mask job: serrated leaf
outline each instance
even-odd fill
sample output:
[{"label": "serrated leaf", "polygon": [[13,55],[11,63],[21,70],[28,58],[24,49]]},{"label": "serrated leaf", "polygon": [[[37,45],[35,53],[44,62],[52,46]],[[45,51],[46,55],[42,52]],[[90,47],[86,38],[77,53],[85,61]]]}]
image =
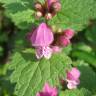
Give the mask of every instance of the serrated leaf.
[{"label": "serrated leaf", "polygon": [[69,90],[67,90],[63,92],[61,92],[59,96],[92,96],[91,92],[88,90],[84,88],[80,88],[82,89]]},{"label": "serrated leaf", "polygon": [[[66,66],[66,68],[71,65],[68,64],[71,64],[71,61],[66,55],[62,54],[56,54],[49,60],[43,59],[39,61],[34,57],[33,51],[28,51],[28,52],[27,54],[25,50],[25,53],[16,53],[13,57],[12,61],[10,65],[10,69],[13,70],[14,70],[10,78],[13,83],[17,83],[16,86],[15,91],[17,95],[18,96],[35,96],[36,92],[41,90],[45,82],[48,82],[53,85],[57,83],[58,79],[59,76],[64,75],[64,70]],[[29,53],[30,52],[32,53]]]},{"label": "serrated leaf", "polygon": [[[61,0],[62,8],[62,9],[53,19],[49,21],[49,24],[54,25],[56,25],[56,27],[65,29],[67,28],[71,28],[75,30],[81,30],[86,27],[87,24],[88,26],[89,19],[93,19],[92,14],[94,14],[94,11],[91,10],[94,10],[93,5],[96,6],[96,1],[94,0]],[[94,15],[94,18],[96,18],[96,15]]]},{"label": "serrated leaf", "polygon": [[92,92],[93,95],[95,93],[96,95],[96,88],[95,84],[96,80],[96,73],[90,66],[82,64],[83,65],[78,67],[81,72],[80,82],[80,86],[78,86],[82,88],[82,87],[86,88]]},{"label": "serrated leaf", "polygon": [[34,22],[34,11],[32,7],[33,7],[33,3],[32,0],[27,1],[27,0],[22,1],[24,0],[14,0],[16,1],[12,0],[6,0],[8,1],[5,0],[0,2],[4,3],[3,6],[4,6],[6,10],[6,14],[9,18],[13,19],[12,20],[15,24],[17,26],[20,28],[24,29],[28,29],[30,25],[32,25]]}]

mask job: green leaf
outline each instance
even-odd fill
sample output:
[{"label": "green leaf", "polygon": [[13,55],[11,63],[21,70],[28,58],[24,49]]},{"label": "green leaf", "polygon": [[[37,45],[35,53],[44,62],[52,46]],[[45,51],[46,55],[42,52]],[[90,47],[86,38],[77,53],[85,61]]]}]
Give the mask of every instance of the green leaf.
[{"label": "green leaf", "polygon": [[73,90],[67,90],[63,92],[61,92],[59,96],[92,96],[91,92],[84,88],[79,89],[81,90],[77,89]]},{"label": "green leaf", "polygon": [[42,90],[42,88],[45,82],[48,82],[53,85],[57,84],[58,80],[58,77],[63,75],[64,77],[65,73],[64,71],[65,67],[68,68],[70,67],[67,67],[71,65],[68,65],[72,63],[71,61],[66,55],[62,54],[55,54],[50,60],[42,59],[38,61],[38,59],[37,61],[34,55],[34,52],[30,50],[25,50],[27,51],[23,51],[23,53],[15,53],[15,54],[12,59],[12,61],[10,65],[10,70],[13,70],[13,73],[12,73],[10,78],[13,83],[16,83],[15,94],[16,92],[17,96],[35,96],[35,95],[38,91]]},{"label": "green leaf", "polygon": [[10,18],[12,19],[12,20],[15,24],[17,26],[20,28],[24,29],[28,29],[30,25],[31,27],[34,22],[34,12],[33,7],[32,9],[33,4],[32,0],[27,0],[29,1],[25,0],[24,1],[22,0],[14,0],[16,1],[10,0],[4,0],[0,2],[4,3],[3,6],[4,6],[6,10],[4,11],[6,11],[6,15]]},{"label": "green leaf", "polygon": [[75,50],[72,52],[72,56],[79,59],[83,60],[87,62],[96,68],[96,56],[91,54],[91,53],[86,52],[81,50]]},{"label": "green leaf", "polygon": [[73,48],[75,49],[73,50],[80,50],[90,53],[92,53],[93,50],[92,49],[90,46],[83,42],[79,42],[79,43],[74,44]]},{"label": "green leaf", "polygon": [[3,54],[4,48],[3,50],[2,46],[0,46],[0,57],[4,55]]},{"label": "green leaf", "polygon": [[94,24],[93,25],[87,29],[85,35],[87,40],[93,44],[96,44],[96,21],[92,23]]},{"label": "green leaf", "polygon": [[[95,84],[96,80],[96,73],[91,67],[90,68],[88,64],[84,65],[86,64],[84,63],[81,64],[83,65],[78,67],[81,73],[80,82],[80,86],[78,87],[82,88],[83,87],[91,91],[93,93],[91,94],[96,94],[96,88]],[[78,63],[78,65],[79,65],[79,64]],[[90,94],[90,96],[91,96],[91,95]]]},{"label": "green leaf", "polygon": [[[78,31],[79,30],[81,30],[86,27],[86,24],[87,26],[90,19],[94,19],[95,18],[96,18],[96,14],[95,15],[96,12],[92,11],[94,10],[94,7],[92,6],[96,6],[96,1],[94,0],[61,0],[62,8],[62,10],[56,15],[58,16],[56,16],[51,20],[49,22],[50,25],[55,25],[56,27],[65,29],[67,28],[71,28]],[[93,14],[94,14],[94,17],[94,18],[93,18]]]}]

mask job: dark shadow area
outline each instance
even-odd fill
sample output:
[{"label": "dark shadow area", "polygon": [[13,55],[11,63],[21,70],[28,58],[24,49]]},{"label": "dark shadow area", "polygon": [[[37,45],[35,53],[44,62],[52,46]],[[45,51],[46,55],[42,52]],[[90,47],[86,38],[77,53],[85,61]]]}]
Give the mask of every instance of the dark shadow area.
[{"label": "dark shadow area", "polygon": [[[8,75],[0,75],[0,96],[15,96],[14,93],[15,84],[12,84],[8,79]],[[8,74],[9,74],[9,73],[8,72]],[[11,73],[10,72],[10,74],[11,74]]]}]

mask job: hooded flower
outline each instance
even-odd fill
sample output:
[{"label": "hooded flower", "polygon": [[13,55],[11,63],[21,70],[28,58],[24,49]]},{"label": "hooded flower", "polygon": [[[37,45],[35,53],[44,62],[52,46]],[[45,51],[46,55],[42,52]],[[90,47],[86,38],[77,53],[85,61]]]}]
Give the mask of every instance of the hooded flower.
[{"label": "hooded flower", "polygon": [[47,82],[44,86],[43,91],[36,94],[36,96],[57,96],[58,93],[57,88],[52,88]]},{"label": "hooded flower", "polygon": [[70,90],[71,89],[77,88],[77,86],[80,82],[79,78],[80,76],[80,71],[76,68],[72,68],[72,70],[71,71],[67,71],[67,84],[68,82],[67,86]]},{"label": "hooded flower", "polygon": [[49,46],[53,41],[54,40],[52,31],[51,30],[46,24],[47,23],[42,23],[37,27],[39,28],[36,28],[32,34],[32,36],[30,38],[32,45],[32,46],[37,47],[42,47]]},{"label": "hooded flower", "polygon": [[33,47],[35,47],[36,51],[36,55],[37,59],[42,59],[40,58],[45,57],[47,59],[49,59],[51,57],[52,53],[52,49],[50,47],[51,42],[52,43],[54,39],[53,34],[51,30],[46,24],[47,23],[42,23],[34,30],[32,31],[34,32],[29,33],[27,37],[31,42]]}]

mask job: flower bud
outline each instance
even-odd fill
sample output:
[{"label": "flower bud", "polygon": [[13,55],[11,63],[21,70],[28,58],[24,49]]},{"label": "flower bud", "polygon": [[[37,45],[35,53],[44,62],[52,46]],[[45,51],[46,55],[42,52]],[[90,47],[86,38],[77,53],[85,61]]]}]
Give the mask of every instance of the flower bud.
[{"label": "flower bud", "polygon": [[41,11],[43,9],[41,4],[40,3],[36,3],[35,5],[35,9],[38,11]]},{"label": "flower bud", "polygon": [[65,47],[66,45],[67,47],[70,43],[70,40],[67,38],[63,36],[60,36],[60,44]]},{"label": "flower bud", "polygon": [[59,1],[57,0],[46,0],[49,8],[50,8],[53,3]]},{"label": "flower bud", "polygon": [[66,38],[71,39],[74,35],[74,30],[70,29],[66,29],[68,30],[64,30],[64,34]]},{"label": "flower bud", "polygon": [[61,10],[61,6],[60,2],[56,2],[52,4],[52,8],[53,8],[55,12],[57,12]]},{"label": "flower bud", "polygon": [[47,13],[45,16],[46,19],[48,20],[52,19],[52,17],[51,13]]},{"label": "flower bud", "polygon": [[38,11],[36,13],[36,18],[38,19],[43,16],[42,12]]}]

